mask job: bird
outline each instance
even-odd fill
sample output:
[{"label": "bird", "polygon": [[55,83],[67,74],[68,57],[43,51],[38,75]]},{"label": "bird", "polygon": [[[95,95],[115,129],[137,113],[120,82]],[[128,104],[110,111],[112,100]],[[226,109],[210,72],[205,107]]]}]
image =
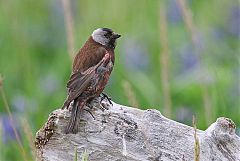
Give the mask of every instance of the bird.
[{"label": "bird", "polygon": [[78,127],[80,120],[80,116],[82,112],[85,105],[91,102],[94,98],[99,96],[103,91],[109,79],[111,72],[112,72],[115,59],[115,55],[114,51],[116,46],[116,40],[122,36],[109,28],[99,28],[94,31],[77,54],[74,59],[72,68],[72,72],[69,80],[67,84],[68,95],[61,109],[69,109],[69,106],[72,105],[72,109],[70,118],[67,125],[65,129],[65,134],[71,133],[76,134],[78,131]]}]

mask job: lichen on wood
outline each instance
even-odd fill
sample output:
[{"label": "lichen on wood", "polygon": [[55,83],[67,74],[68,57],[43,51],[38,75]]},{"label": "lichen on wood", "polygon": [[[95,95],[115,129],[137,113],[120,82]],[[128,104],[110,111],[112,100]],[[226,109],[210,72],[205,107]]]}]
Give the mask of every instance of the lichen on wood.
[{"label": "lichen on wood", "polygon": [[[103,111],[99,102],[99,97],[92,104],[90,109],[94,116],[94,119],[86,110],[82,115],[78,134],[65,134],[64,129],[70,116],[70,111],[58,109],[51,113],[48,120],[42,128],[36,133],[36,147],[39,155],[37,160],[54,161],[74,160],[75,152],[76,148],[79,161],[83,153],[87,153],[90,161],[117,161],[121,160],[132,161],[155,161],[162,160],[166,161],[179,160],[191,161],[194,160],[194,147],[195,143],[194,134],[194,128],[169,119],[165,117],[157,110],[142,110],[113,103],[113,107],[106,102],[102,102],[110,108]],[[240,161],[240,139],[235,133],[235,124],[228,118],[221,117],[206,130],[196,130],[196,134],[199,140],[200,145],[200,153],[199,157],[201,161],[210,160],[221,160]]]}]

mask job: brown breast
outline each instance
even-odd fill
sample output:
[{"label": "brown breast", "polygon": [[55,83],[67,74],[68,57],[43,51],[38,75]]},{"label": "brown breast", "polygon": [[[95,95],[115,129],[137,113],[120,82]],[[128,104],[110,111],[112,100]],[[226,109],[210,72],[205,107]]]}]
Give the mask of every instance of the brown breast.
[{"label": "brown breast", "polygon": [[114,49],[107,48],[104,46],[96,42],[90,37],[86,42],[82,48],[80,50],[76,56],[74,60],[73,67],[73,73],[77,72],[78,71],[84,71],[90,67],[91,67],[97,64],[103,57],[106,53],[106,50],[110,53],[112,62],[113,62],[114,65]]}]

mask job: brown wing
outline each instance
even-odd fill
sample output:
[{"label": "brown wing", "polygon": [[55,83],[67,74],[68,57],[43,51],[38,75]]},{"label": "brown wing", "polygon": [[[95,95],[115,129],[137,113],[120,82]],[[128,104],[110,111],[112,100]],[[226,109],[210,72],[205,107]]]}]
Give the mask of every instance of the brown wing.
[{"label": "brown wing", "polygon": [[[100,51],[105,53],[100,54],[102,55],[103,55],[99,61],[93,66],[90,67],[86,70],[82,72],[80,71],[73,72],[67,84],[68,92],[68,97],[63,106],[64,107],[68,107],[70,103],[80,95],[88,87],[90,83],[92,78],[93,78],[97,68],[106,62],[107,58],[109,61],[109,53],[103,48],[104,50],[101,49]],[[93,54],[92,54],[90,55],[95,55]],[[99,54],[101,53],[97,53]]]},{"label": "brown wing", "polygon": [[106,50],[101,44],[99,44],[92,40],[91,36],[89,39],[81,49],[77,55],[76,56],[74,60],[73,67],[73,73],[78,72],[76,71],[80,71],[82,72],[93,66],[95,66],[104,56],[107,51]]}]

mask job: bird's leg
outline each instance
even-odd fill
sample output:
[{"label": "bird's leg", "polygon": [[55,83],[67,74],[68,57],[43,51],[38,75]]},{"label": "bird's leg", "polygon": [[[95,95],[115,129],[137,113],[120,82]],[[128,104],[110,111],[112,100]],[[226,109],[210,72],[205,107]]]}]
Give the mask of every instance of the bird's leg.
[{"label": "bird's leg", "polygon": [[95,118],[91,111],[87,109],[83,109],[86,111],[91,115],[94,120],[95,120]]},{"label": "bird's leg", "polygon": [[109,104],[111,104],[113,107],[113,103],[111,101],[111,97],[108,97],[108,95],[104,93],[100,93],[102,94],[101,98],[101,102],[100,100],[101,104],[102,102],[105,98],[108,100]]},{"label": "bird's leg", "polygon": [[109,109],[106,104],[103,104],[102,101],[102,97],[98,98],[96,96],[96,98],[86,103],[86,106],[89,107],[90,111],[91,110],[95,107],[102,110],[102,111],[107,110]]}]

